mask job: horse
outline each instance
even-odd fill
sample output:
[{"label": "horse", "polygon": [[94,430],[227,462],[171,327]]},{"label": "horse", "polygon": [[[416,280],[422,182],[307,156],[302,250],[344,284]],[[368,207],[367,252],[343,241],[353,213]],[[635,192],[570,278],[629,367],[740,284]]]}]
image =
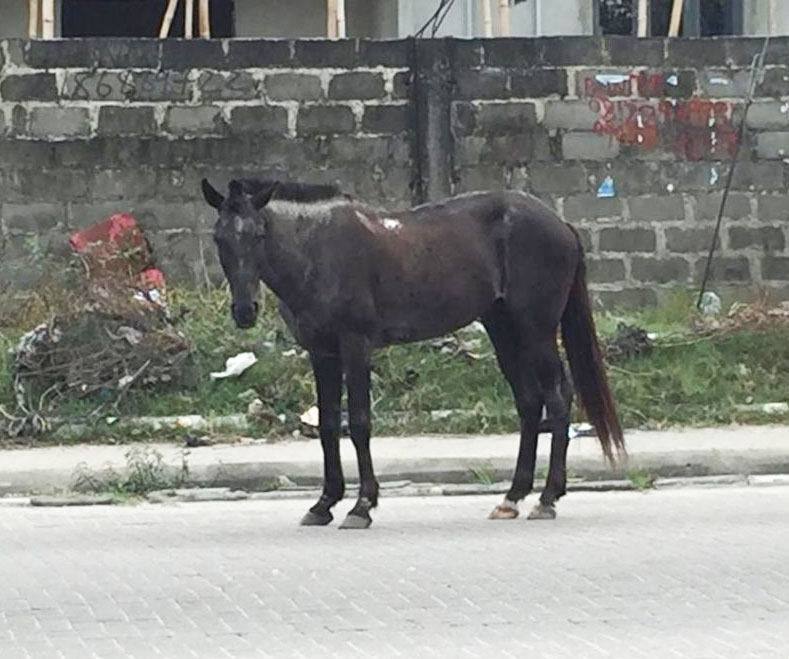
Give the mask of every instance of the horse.
[{"label": "horse", "polygon": [[[203,178],[202,189],[205,202],[219,212],[213,231],[219,259],[230,287],[232,316],[239,329],[253,328],[259,309],[258,298],[261,280],[278,298],[280,313],[298,343],[308,352],[315,379],[319,413],[319,433],[324,459],[323,493],[300,521],[305,526],[327,525],[334,519],[330,509],[344,497],[345,485],[339,451],[343,379],[347,388],[350,437],[356,451],[360,483],[358,499],[339,528],[368,529],[380,494],[371,456],[370,372],[372,351],[380,347],[437,338],[480,319],[490,337],[500,369],[511,388],[520,422],[520,445],[511,488],[489,516],[495,520],[518,517],[518,504],[533,488],[538,433],[544,408],[552,435],[548,477],[538,502],[528,519],[555,519],[555,502],[566,493],[566,459],[573,388],[596,432],[604,455],[611,462],[626,454],[623,433],[605,373],[587,289],[583,249],[577,232],[539,199],[520,191],[487,191],[468,193],[401,211],[386,211],[353,199],[334,186],[247,179],[232,179],[225,196]],[[572,378],[571,386],[558,351],[557,337],[559,327]]]}]

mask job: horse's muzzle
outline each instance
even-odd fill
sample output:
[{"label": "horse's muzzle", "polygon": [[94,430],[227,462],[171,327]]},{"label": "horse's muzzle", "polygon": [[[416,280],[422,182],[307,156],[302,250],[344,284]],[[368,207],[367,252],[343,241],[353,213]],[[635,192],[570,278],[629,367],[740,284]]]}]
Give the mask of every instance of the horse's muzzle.
[{"label": "horse's muzzle", "polygon": [[241,305],[231,304],[231,314],[236,324],[239,329],[248,329],[254,326],[259,309],[259,305],[256,301],[249,305]]}]

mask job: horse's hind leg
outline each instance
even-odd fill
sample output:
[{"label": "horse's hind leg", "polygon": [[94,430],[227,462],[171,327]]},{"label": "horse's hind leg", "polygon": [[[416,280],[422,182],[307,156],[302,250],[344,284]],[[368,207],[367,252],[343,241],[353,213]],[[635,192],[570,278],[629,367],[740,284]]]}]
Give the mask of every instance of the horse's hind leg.
[{"label": "horse's hind leg", "polygon": [[529,355],[517,333],[508,314],[500,308],[483,317],[483,322],[495,348],[499,365],[512,390],[519,416],[521,434],[519,452],[512,484],[502,503],[495,507],[490,515],[490,519],[511,519],[518,516],[518,502],[532,491],[533,485],[538,433],[543,403],[538,384],[528,360]]},{"label": "horse's hind leg", "polygon": [[568,435],[572,392],[554,343],[543,343],[541,349],[542,353],[538,361],[538,377],[545,399],[548,415],[548,421],[551,425],[552,436],[550,460],[547,480],[538,505],[529,513],[529,519],[552,519],[556,516],[554,504],[566,491],[566,458],[569,439]]}]

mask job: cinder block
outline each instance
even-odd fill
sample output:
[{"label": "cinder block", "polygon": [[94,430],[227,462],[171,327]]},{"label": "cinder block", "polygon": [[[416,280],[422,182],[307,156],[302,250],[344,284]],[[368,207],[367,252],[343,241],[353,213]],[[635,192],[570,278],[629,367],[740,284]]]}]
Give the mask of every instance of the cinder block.
[{"label": "cinder block", "polygon": [[273,134],[280,135],[288,134],[288,120],[287,111],[284,107],[254,105],[252,106],[238,106],[233,108],[231,112],[230,129],[232,133],[252,133],[269,135]]},{"label": "cinder block", "polygon": [[384,80],[380,73],[365,72],[355,71],[357,72],[341,73],[334,76],[330,79],[328,94],[330,99],[337,100],[352,100],[356,99],[365,100],[381,98],[384,94]]},{"label": "cinder block", "polygon": [[58,96],[55,75],[51,73],[35,73],[23,75],[7,75],[0,82],[0,100],[5,101],[55,101]]},{"label": "cinder block", "polygon": [[[714,229],[711,225],[709,228],[670,228],[665,231],[667,249],[671,252],[682,253],[705,253],[709,251],[714,231]],[[720,248],[720,238],[716,244],[716,248]]]},{"label": "cinder block", "polygon": [[543,126],[547,129],[577,130],[588,131],[593,129],[599,115],[590,107],[589,100],[548,100],[545,104],[545,110],[543,120]]},{"label": "cinder block", "polygon": [[653,252],[656,247],[656,237],[653,229],[639,228],[605,228],[600,231],[600,241],[599,245],[600,251],[629,252]]},{"label": "cinder block", "polygon": [[77,107],[43,106],[32,108],[29,129],[31,135],[35,137],[56,139],[64,137],[87,136],[90,132],[89,114],[87,108]]},{"label": "cinder block", "polygon": [[315,101],[322,98],[323,92],[320,78],[316,75],[293,73],[279,73],[266,76],[264,84],[268,99],[275,101]]},{"label": "cinder block", "polygon": [[355,128],[355,118],[350,108],[346,106],[309,106],[298,109],[297,127],[298,133],[307,135],[318,134],[325,134],[348,133],[353,132]]},{"label": "cinder block", "polygon": [[678,257],[662,259],[654,258],[633,257],[631,264],[631,272],[634,279],[642,282],[667,283],[679,283],[687,281],[690,273],[690,267],[687,261]]},{"label": "cinder block", "polygon": [[662,221],[681,220],[685,219],[684,201],[681,196],[677,195],[666,196],[646,195],[631,198],[629,201],[632,219],[636,221]]},{"label": "cinder block", "polygon": [[221,134],[225,132],[227,128],[219,107],[213,106],[172,106],[167,109],[165,124],[168,132],[174,135],[192,135]]},{"label": "cinder block", "polygon": [[608,160],[616,158],[620,151],[620,143],[605,135],[599,135],[589,132],[578,132],[574,133],[567,133],[562,136],[562,154],[566,160]]},{"label": "cinder block", "polygon": [[153,107],[142,107],[104,106],[99,109],[98,135],[151,135],[156,133],[156,124]]},{"label": "cinder block", "polygon": [[761,249],[765,252],[779,252],[784,250],[786,245],[786,240],[783,231],[777,227],[747,227],[729,226],[728,231],[730,249],[740,249],[752,247]]}]

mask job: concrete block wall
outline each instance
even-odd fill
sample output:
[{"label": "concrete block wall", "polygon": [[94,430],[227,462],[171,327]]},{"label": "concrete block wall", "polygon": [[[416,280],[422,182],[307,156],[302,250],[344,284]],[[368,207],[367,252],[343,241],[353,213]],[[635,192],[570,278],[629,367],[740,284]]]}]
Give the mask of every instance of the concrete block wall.
[{"label": "concrete block wall", "polygon": [[392,206],[409,202],[413,173],[410,151],[410,109],[405,81],[409,63],[407,42],[291,41],[66,40],[52,42],[12,40],[0,42],[0,227],[2,231],[1,284],[25,285],[31,281],[30,253],[64,252],[67,233],[119,211],[131,211],[145,229],[170,279],[200,284],[208,276],[221,279],[210,234],[215,214],[201,199],[199,181],[204,175],[222,187],[233,176],[263,176],[337,183],[358,197]]},{"label": "concrete block wall", "polygon": [[[468,45],[463,71],[458,72],[451,127],[454,138],[454,189],[459,192],[482,188],[519,188],[535,193],[579,229],[587,250],[592,289],[603,307],[653,304],[676,288],[695,289],[701,280],[732,158],[753,56],[764,45],[761,39],[634,40],[627,38],[557,40],[483,40]],[[770,46],[764,80],[757,88],[726,209],[713,272],[712,288],[731,298],[747,299],[767,288],[777,300],[789,298],[789,206],[787,168],[789,158],[789,41],[780,38]],[[609,176],[616,196],[602,199],[598,192]]]},{"label": "concrete block wall", "polygon": [[[200,200],[199,179],[208,174],[218,185],[235,175],[260,175],[335,182],[358,197],[381,205],[403,207],[428,196],[479,189],[515,188],[535,193],[578,227],[587,249],[593,292],[602,306],[653,304],[671,290],[697,286],[732,158],[752,57],[762,49],[762,39],[738,38],[681,40],[578,37],[423,41],[274,41],[78,40],[58,42],[0,41],[0,215],[3,243],[0,278],[21,286],[25,279],[12,264],[23,264],[31,253],[59,248],[67,232],[122,209],[132,211],[147,230],[170,277],[196,283],[218,275],[209,232],[213,213]],[[789,207],[786,157],[789,143],[789,38],[772,40],[764,78],[758,86],[727,207],[713,274],[713,289],[744,299],[767,287],[778,298],[789,298]],[[616,196],[602,199],[597,190],[610,177]]]}]

